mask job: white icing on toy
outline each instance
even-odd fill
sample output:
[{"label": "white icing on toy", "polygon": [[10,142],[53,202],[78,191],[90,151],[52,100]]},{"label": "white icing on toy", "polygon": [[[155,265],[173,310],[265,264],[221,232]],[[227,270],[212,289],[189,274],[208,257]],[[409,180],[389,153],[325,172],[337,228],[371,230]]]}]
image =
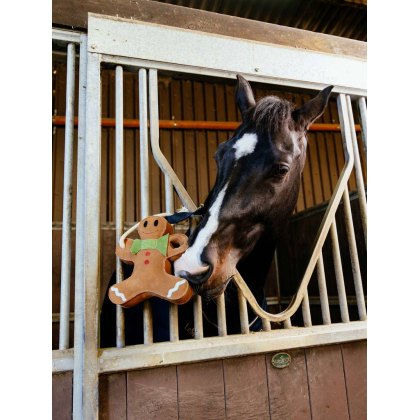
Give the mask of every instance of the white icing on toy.
[{"label": "white icing on toy", "polygon": [[167,294],[167,298],[171,298],[172,294],[178,290],[180,286],[186,282],[186,280],[184,279],[179,281],[178,281],[173,288],[169,289],[168,293]]},{"label": "white icing on toy", "polygon": [[119,297],[124,301],[122,302],[126,302],[127,299],[126,298],[124,294],[125,293],[119,292],[119,290],[114,286],[112,286],[110,290],[114,292],[118,298]]}]

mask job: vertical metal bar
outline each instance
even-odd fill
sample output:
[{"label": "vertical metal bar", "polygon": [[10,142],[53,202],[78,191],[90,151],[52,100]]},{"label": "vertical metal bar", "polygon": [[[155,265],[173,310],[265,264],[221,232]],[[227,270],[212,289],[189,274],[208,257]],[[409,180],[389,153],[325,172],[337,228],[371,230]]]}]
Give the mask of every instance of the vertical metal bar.
[{"label": "vertical metal bar", "polygon": [[247,302],[241,290],[240,291],[239,287],[237,291],[238,293],[239,313],[240,317],[241,333],[244,334],[248,334],[249,332],[249,322],[248,315]]},{"label": "vertical metal bar", "polygon": [[349,196],[348,189],[346,188],[343,196],[344,200],[344,210],[346,229],[348,239],[351,263],[355,289],[357,303],[359,316],[360,320],[366,320],[366,309],[361,275],[359,262],[356,241],[351,210],[350,200]]},{"label": "vertical metal bar", "polygon": [[194,297],[194,303],[193,307],[194,315],[194,335],[195,339],[201,339],[204,337],[203,330],[202,304],[202,301],[201,296],[197,295],[195,296]]},{"label": "vertical metal bar", "polygon": [[225,305],[225,299],[224,294],[221,294],[217,299],[216,303],[217,305],[217,311],[218,331],[218,335],[221,336],[226,336],[227,334],[226,318]]},{"label": "vertical metal bar", "polygon": [[179,341],[179,337],[178,318],[178,309],[177,305],[173,304],[170,304],[169,310],[170,330],[170,341],[173,342]]},{"label": "vertical metal bar", "polygon": [[169,175],[165,174],[164,181],[165,179],[165,202],[166,212],[171,213],[171,215],[174,211],[174,202],[173,189],[173,185]]},{"label": "vertical metal bar", "polygon": [[266,320],[268,319],[262,318],[263,331],[271,331],[271,326],[270,321]]},{"label": "vertical metal bar", "polygon": [[101,174],[101,90],[100,67],[100,55],[93,53],[88,53],[86,112],[86,121],[90,121],[86,126],[85,163],[85,226],[84,249],[84,279],[85,283],[84,310],[83,353],[83,359],[82,374],[79,370],[80,366],[75,365],[75,375],[83,374],[83,391],[82,412],[73,413],[75,419],[98,419],[98,413],[98,335],[100,268],[100,196]]},{"label": "vertical metal bar", "polygon": [[79,93],[78,116],[78,141],[77,164],[77,189],[76,212],[76,237],[75,260],[75,274],[74,339],[74,361],[73,384],[73,419],[79,419],[83,418],[83,375],[84,355],[83,351],[84,331],[84,253],[85,227],[85,141],[86,119],[86,100],[87,78],[87,35],[81,35],[80,51],[79,56]]},{"label": "vertical metal bar", "polygon": [[353,149],[354,157],[354,166],[356,179],[356,183],[358,194],[358,198],[364,235],[366,244],[367,240],[367,206],[365,190],[360,158],[358,147],[357,138],[355,128],[350,96],[346,95],[347,106],[348,110],[348,116],[350,124],[351,137]]},{"label": "vertical metal bar", "polygon": [[318,259],[316,268],[317,272],[317,276],[318,284],[320,299],[323,324],[327,325],[331,324],[331,320],[329,306],[327,287],[326,283],[324,266],[322,250]]},{"label": "vertical metal bar", "polygon": [[148,117],[147,94],[148,96],[147,87],[147,73],[146,69],[139,69],[139,110],[140,132],[140,183],[141,205],[141,217],[142,219],[150,215],[149,198],[149,155],[148,132]]},{"label": "vertical metal bar", "polygon": [[[117,66],[115,73],[115,107],[116,125],[115,130],[116,152],[115,160],[116,182],[116,242],[117,244],[124,231],[124,162],[123,123],[123,70],[121,66]],[[118,348],[125,347],[125,332],[124,313],[122,307],[116,304],[116,329],[117,333],[116,342]],[[117,256],[116,261],[116,280],[119,284],[123,279],[123,270],[121,261]]]},{"label": "vertical metal bar", "polygon": [[153,324],[152,309],[150,300],[147,300],[143,302],[143,324],[144,344],[147,344],[145,345],[153,344]]},{"label": "vertical metal bar", "polygon": [[63,211],[62,234],[61,282],[60,291],[60,320],[59,343],[59,349],[67,349],[69,346],[69,325],[70,303],[70,285],[71,263],[71,220],[72,198],[72,180],[73,158],[74,117],[75,76],[75,45],[71,42],[67,47],[67,67],[66,90],[66,112],[65,135],[64,173],[63,188]]},{"label": "vertical metal bar", "polygon": [[364,97],[360,97],[358,101],[358,105],[359,109],[361,126],[362,137],[365,151],[365,154],[367,154],[367,113],[366,100]]},{"label": "vertical metal bar", "polygon": [[304,293],[302,304],[302,310],[304,325],[305,327],[309,327],[312,326],[312,322],[311,317],[309,300],[307,288]]},{"label": "vertical metal bar", "polygon": [[286,329],[288,329],[292,327],[291,320],[291,318],[287,318],[289,319],[284,320],[283,324]]},{"label": "vertical metal bar", "polygon": [[[150,130],[150,138],[152,144],[159,144],[159,126],[158,83],[158,79],[157,70],[153,69],[149,69],[149,108]],[[169,314],[170,334],[170,341],[179,341],[178,316],[178,307],[174,304],[170,304]],[[169,176],[165,174],[165,211],[168,213],[173,213],[173,197],[172,184]],[[169,187],[170,192],[166,191]]]},{"label": "vertical metal bar", "polygon": [[[148,125],[148,106],[147,99],[148,95],[147,86],[147,73],[146,69],[139,69],[139,110],[140,132],[140,180],[141,214],[141,219],[142,219],[150,215],[149,196],[149,164]],[[153,331],[152,314],[150,302],[146,301],[143,306],[144,334],[144,343],[149,344],[153,342]]]},{"label": "vertical metal bar", "polygon": [[343,322],[350,322],[349,317],[345,287],[343,272],[342,268],[338,237],[335,218],[332,222],[330,231],[331,235],[332,245],[332,249],[334,268],[336,277],[338,296],[340,308],[341,318]]}]

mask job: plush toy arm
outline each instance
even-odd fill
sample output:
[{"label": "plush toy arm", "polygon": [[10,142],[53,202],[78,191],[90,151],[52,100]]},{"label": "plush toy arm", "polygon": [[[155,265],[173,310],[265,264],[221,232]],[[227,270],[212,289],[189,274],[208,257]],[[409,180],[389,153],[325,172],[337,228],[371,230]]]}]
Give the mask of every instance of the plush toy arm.
[{"label": "plush toy arm", "polygon": [[117,244],[115,253],[121,260],[127,263],[132,264],[134,255],[131,253],[130,249],[132,245],[133,241],[132,239],[126,239],[125,242],[125,248],[121,248],[119,244]]},{"label": "plush toy arm", "polygon": [[180,257],[183,252],[185,252],[188,247],[188,238],[186,235],[182,234],[173,234],[169,236],[168,251],[168,258],[172,261],[174,261]]}]

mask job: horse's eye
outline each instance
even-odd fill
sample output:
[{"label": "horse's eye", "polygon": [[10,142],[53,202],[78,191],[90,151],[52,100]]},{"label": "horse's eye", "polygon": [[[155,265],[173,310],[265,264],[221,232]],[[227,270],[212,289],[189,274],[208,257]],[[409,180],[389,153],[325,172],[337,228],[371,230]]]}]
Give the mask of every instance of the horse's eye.
[{"label": "horse's eye", "polygon": [[145,226],[143,227],[147,227],[148,223],[148,221],[145,221],[143,225]]},{"label": "horse's eye", "polygon": [[154,222],[154,226],[158,226],[158,220],[155,220]]},{"label": "horse's eye", "polygon": [[272,172],[272,176],[276,178],[281,178],[285,176],[288,172],[290,168],[289,167],[289,166],[283,164],[279,164],[274,166]]}]

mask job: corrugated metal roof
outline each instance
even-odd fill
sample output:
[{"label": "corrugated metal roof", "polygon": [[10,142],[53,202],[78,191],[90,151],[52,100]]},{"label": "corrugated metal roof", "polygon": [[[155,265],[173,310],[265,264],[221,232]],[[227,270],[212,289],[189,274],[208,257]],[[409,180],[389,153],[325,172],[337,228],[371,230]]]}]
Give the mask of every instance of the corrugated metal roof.
[{"label": "corrugated metal roof", "polygon": [[329,34],[363,41],[367,41],[367,0],[249,0],[245,1],[231,0],[152,0],[166,3],[218,13],[287,26],[317,32]]}]

